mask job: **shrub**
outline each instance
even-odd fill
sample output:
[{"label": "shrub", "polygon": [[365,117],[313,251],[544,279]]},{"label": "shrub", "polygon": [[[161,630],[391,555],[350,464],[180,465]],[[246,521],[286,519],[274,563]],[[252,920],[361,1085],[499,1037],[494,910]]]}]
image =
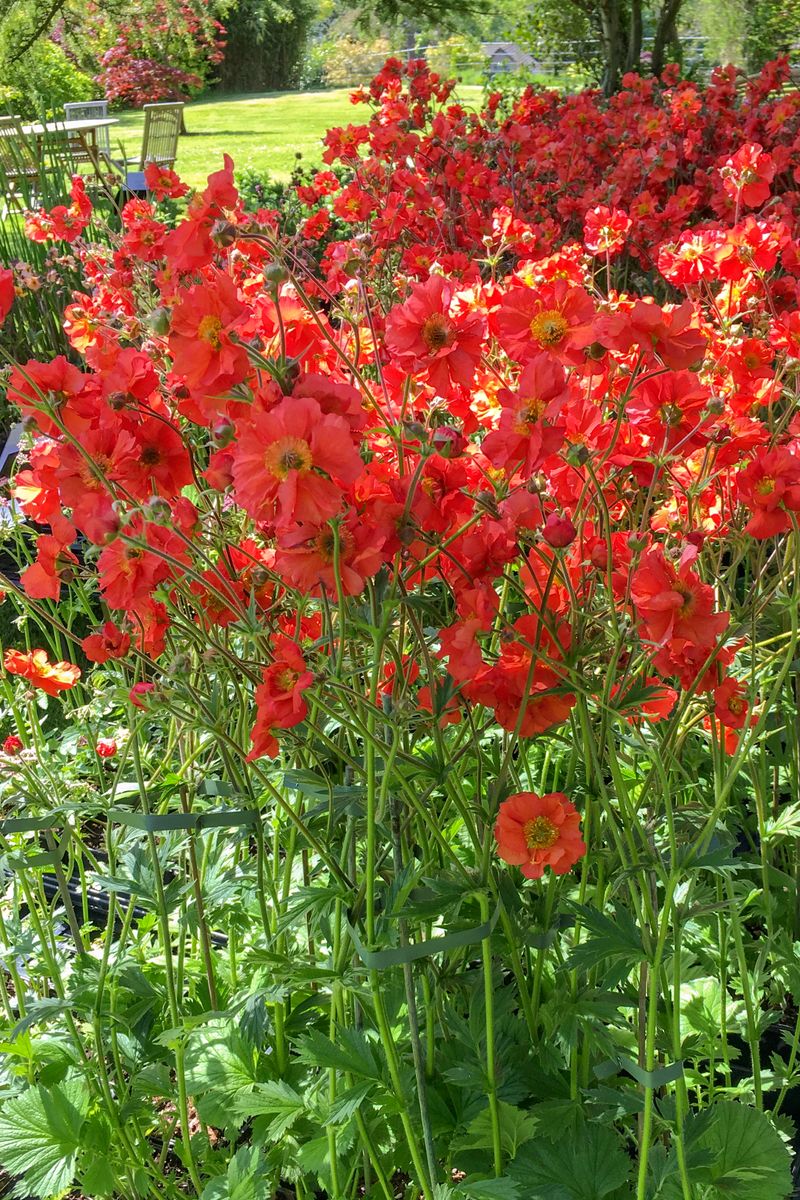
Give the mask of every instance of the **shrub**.
[{"label": "shrub", "polygon": [[95,94],[95,87],[90,77],[79,70],[68,58],[61,47],[48,40],[39,40],[19,61],[0,63],[0,107],[18,113],[25,118],[39,118],[42,114],[63,116],[64,102],[88,100]]}]

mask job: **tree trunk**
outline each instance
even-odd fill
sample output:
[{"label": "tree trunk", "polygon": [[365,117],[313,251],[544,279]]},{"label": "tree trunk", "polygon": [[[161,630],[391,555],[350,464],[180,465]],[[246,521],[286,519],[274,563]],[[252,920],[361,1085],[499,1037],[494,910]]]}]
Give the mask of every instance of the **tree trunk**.
[{"label": "tree trunk", "polygon": [[626,72],[633,70],[640,65],[641,58],[643,31],[642,8],[642,0],[632,0],[627,52],[625,67]]},{"label": "tree trunk", "polygon": [[603,83],[604,95],[609,96],[618,89],[623,60],[623,42],[619,0],[602,0],[598,5],[605,65]]},{"label": "tree trunk", "polygon": [[664,0],[660,11],[654,39],[652,55],[652,71],[654,75],[660,76],[664,69],[666,48],[669,43],[676,35],[676,21],[681,8],[682,0]]}]

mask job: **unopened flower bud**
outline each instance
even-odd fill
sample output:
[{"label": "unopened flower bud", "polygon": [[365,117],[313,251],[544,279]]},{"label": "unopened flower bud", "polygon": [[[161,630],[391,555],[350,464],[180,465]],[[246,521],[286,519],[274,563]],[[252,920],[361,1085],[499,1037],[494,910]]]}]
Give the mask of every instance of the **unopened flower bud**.
[{"label": "unopened flower bud", "polygon": [[570,464],[577,467],[585,464],[588,460],[590,456],[590,452],[587,446],[582,443],[575,443],[568,447],[565,457]]},{"label": "unopened flower bud", "polygon": [[410,439],[415,440],[423,440],[426,436],[426,429],[419,421],[405,421],[403,425],[404,435]]},{"label": "unopened flower bud", "polygon": [[235,427],[232,422],[226,419],[220,419],[214,426],[212,430],[212,440],[215,447],[221,449],[227,447],[232,441],[235,435]]},{"label": "unopened flower bud", "polygon": [[607,570],[608,566],[608,548],[606,544],[602,543],[598,543],[592,549],[589,556],[591,564],[597,569],[603,571]]},{"label": "unopened flower bud", "polygon": [[635,553],[643,550],[647,547],[648,541],[647,537],[632,532],[627,539],[628,548]]},{"label": "unopened flower bud", "polygon": [[163,336],[169,333],[170,325],[170,312],[168,308],[161,306],[154,309],[150,314],[148,321],[151,329],[157,334]]},{"label": "unopened flower bud", "polygon": [[575,539],[577,530],[569,518],[555,513],[550,513],[542,530],[542,536],[547,543],[554,548],[565,548]]},{"label": "unopened flower bud", "polygon": [[118,412],[124,409],[128,403],[128,398],[125,392],[119,391],[115,391],[108,394],[107,401],[112,411]]},{"label": "unopened flower bud", "polygon": [[723,398],[718,396],[711,396],[707,402],[705,407],[706,411],[709,415],[721,415],[725,410],[725,402]]},{"label": "unopened flower bud", "polygon": [[462,454],[466,441],[463,435],[457,429],[447,426],[440,426],[434,430],[431,436],[431,443],[436,452],[441,456],[448,459],[456,458]]},{"label": "unopened flower bud", "polygon": [[287,270],[282,264],[274,262],[265,266],[263,273],[266,284],[272,288],[277,288],[287,281],[289,277]]}]

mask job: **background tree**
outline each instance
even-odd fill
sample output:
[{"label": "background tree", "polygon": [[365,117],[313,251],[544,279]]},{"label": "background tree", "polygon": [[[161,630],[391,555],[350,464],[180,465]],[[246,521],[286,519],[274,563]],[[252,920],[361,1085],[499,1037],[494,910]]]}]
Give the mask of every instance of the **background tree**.
[{"label": "background tree", "polygon": [[66,6],[65,0],[0,0],[0,110],[8,109],[28,118],[60,108],[64,101],[88,99],[95,88],[89,73],[85,73],[64,48],[47,37],[54,23],[59,20]]},{"label": "background tree", "polygon": [[317,10],[315,0],[240,0],[228,10],[226,19],[227,41],[225,56],[219,70],[219,83],[222,90],[252,92],[287,89],[295,83],[299,74],[309,30]]}]

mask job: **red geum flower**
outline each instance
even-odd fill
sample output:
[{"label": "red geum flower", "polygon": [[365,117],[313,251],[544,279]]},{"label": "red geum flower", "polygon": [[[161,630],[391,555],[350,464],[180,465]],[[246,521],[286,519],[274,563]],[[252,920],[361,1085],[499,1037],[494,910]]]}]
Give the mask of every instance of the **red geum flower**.
[{"label": "red geum flower", "polygon": [[660,545],[644,553],[631,581],[631,597],[647,638],[661,646],[678,638],[710,649],[727,626],[729,614],[715,612],[714,588],[703,583],[691,567],[697,556],[697,548],[687,544],[677,564],[673,564],[666,556]]},{"label": "red geum flower", "polygon": [[751,709],[745,694],[745,686],[743,682],[729,675],[713,690],[714,712],[718,720],[726,727],[732,729],[741,729],[747,724],[754,724],[758,718],[751,714]]},{"label": "red geum flower", "polygon": [[738,499],[754,513],[745,527],[745,532],[758,539],[770,537],[792,528],[792,519],[789,514],[800,511],[800,461],[787,447],[778,447],[771,450],[759,450],[753,460],[737,477]]},{"label": "red geum flower", "polygon": [[59,355],[47,363],[30,360],[22,366],[13,369],[8,385],[8,399],[19,406],[24,417],[30,419],[46,435],[60,437],[60,429],[42,410],[49,406],[63,416],[63,411],[85,386],[86,376],[63,356]]},{"label": "red geum flower", "polygon": [[532,792],[521,792],[511,796],[500,804],[494,831],[499,857],[508,864],[520,866],[524,876],[531,879],[541,878],[547,866],[557,875],[565,875],[587,851],[580,830],[581,819],[577,809],[564,793],[553,793],[541,796]]},{"label": "red geum flower", "polygon": [[441,394],[446,395],[457,385],[468,387],[472,384],[487,336],[487,321],[472,295],[459,290],[455,282],[437,274],[414,286],[408,301],[391,309],[386,319],[386,348],[393,362],[408,372],[419,373]]},{"label": "red geum flower", "polygon": [[5,652],[3,665],[9,674],[21,676],[33,685],[51,696],[56,696],[61,692],[72,688],[81,676],[80,668],[76,665],[63,661],[51,663],[45,650],[39,649],[27,653],[10,649]]},{"label": "red geum flower", "polygon": [[82,639],[81,646],[86,657],[92,661],[101,664],[111,659],[123,658],[128,652],[131,644],[130,635],[124,632],[112,621],[106,621],[101,630]]},{"label": "red geum flower", "polygon": [[772,158],[758,143],[747,143],[726,160],[720,171],[725,190],[730,196],[740,199],[745,206],[754,208],[763,204],[770,197],[770,185],[776,173],[776,168]]},{"label": "red geum flower", "polygon": [[[69,544],[50,534],[39,535],[36,544],[37,560],[20,573],[20,581],[27,595],[37,599],[47,598],[57,602],[61,597],[62,577],[68,582],[74,566],[78,566],[78,559],[69,548]],[[73,536],[75,529],[70,529]]]},{"label": "red geum flower", "polygon": [[584,359],[584,349],[596,339],[594,330],[595,308],[592,299],[582,287],[571,285],[566,279],[558,279],[553,283],[534,288],[519,284],[512,285],[503,297],[496,318],[497,333],[501,346],[513,358],[523,363],[541,351],[547,351],[566,363],[580,364]]},{"label": "red geum flower", "polygon": [[107,739],[98,739],[95,748],[97,755],[102,758],[107,758],[114,757],[118,752],[118,745],[115,739],[111,738]]},{"label": "red geum flower", "polygon": [[247,757],[248,762],[263,756],[276,757],[279,748],[272,730],[294,727],[305,719],[308,709],[303,694],[313,682],[315,676],[307,667],[300,646],[289,638],[281,638],[274,647],[274,661],[264,670],[261,683],[255,690],[256,719],[251,736],[252,748]]},{"label": "red geum flower", "polygon": [[339,543],[339,581],[336,577],[336,540],[332,526],[328,524],[301,524],[281,535],[276,556],[275,571],[291,586],[306,594],[318,596],[324,586],[329,595],[336,595],[338,586],[344,595],[361,595],[367,579],[375,575],[384,561],[383,547],[385,539],[382,532],[352,517],[339,525],[338,535]]},{"label": "red geum flower", "polygon": [[133,685],[129,692],[129,701],[133,707],[145,710],[147,707],[145,700],[147,696],[155,690],[155,683],[142,681]]},{"label": "red geum flower", "polygon": [[[112,608],[136,611],[140,606],[149,604],[151,592],[173,573],[174,568],[160,552],[164,551],[170,558],[179,562],[185,561],[186,553],[183,541],[169,529],[137,520],[127,527],[126,533],[134,542],[120,536],[104,548],[98,559],[98,572],[101,592],[106,603]],[[138,543],[143,534],[147,547]]]},{"label": "red geum flower", "polygon": [[364,468],[348,424],[343,417],[323,413],[318,403],[309,397],[285,397],[269,411],[253,409],[237,425],[237,439],[232,449],[232,472],[237,502],[258,522],[274,522],[283,530],[297,522],[320,524],[337,514],[342,504],[343,487],[353,483]]},{"label": "red geum flower", "polygon": [[642,351],[655,353],[672,370],[685,370],[702,362],[707,344],[707,336],[696,326],[694,306],[689,300],[670,310],[663,308],[650,299],[637,299],[630,308],[620,308],[598,320],[596,331],[598,340],[609,349],[626,352],[636,345]]},{"label": "red geum flower", "polygon": [[546,458],[557,451],[563,440],[564,427],[557,424],[559,413],[570,395],[564,368],[548,353],[539,353],[526,363],[514,392],[505,389],[498,394],[502,407],[498,428],[487,435],[482,444],[482,451],[494,466],[505,467],[521,465],[526,474],[536,471]]},{"label": "red geum flower", "polygon": [[180,293],[178,302],[173,310],[170,324],[169,345],[175,372],[185,378],[188,387],[207,395],[222,395],[246,378],[249,370],[249,359],[244,348],[232,340],[232,336],[240,328],[248,313],[247,307],[239,298],[234,280],[222,271],[210,269],[203,283],[194,285]]},{"label": "red geum flower", "polygon": [[2,749],[3,753],[13,756],[17,755],[23,748],[23,742],[17,735],[11,734],[6,737],[2,744]]},{"label": "red geum flower", "polygon": [[145,166],[144,172],[147,188],[155,197],[159,201],[169,198],[177,199],[187,194],[189,190],[188,185],[184,183],[174,171],[167,167],[154,162],[148,162]]},{"label": "red geum flower", "polygon": [[617,208],[610,209],[606,206],[600,205],[589,211],[584,219],[584,244],[589,252],[594,255],[604,254],[610,257],[618,255],[622,250],[633,223],[631,219],[624,210]]}]

